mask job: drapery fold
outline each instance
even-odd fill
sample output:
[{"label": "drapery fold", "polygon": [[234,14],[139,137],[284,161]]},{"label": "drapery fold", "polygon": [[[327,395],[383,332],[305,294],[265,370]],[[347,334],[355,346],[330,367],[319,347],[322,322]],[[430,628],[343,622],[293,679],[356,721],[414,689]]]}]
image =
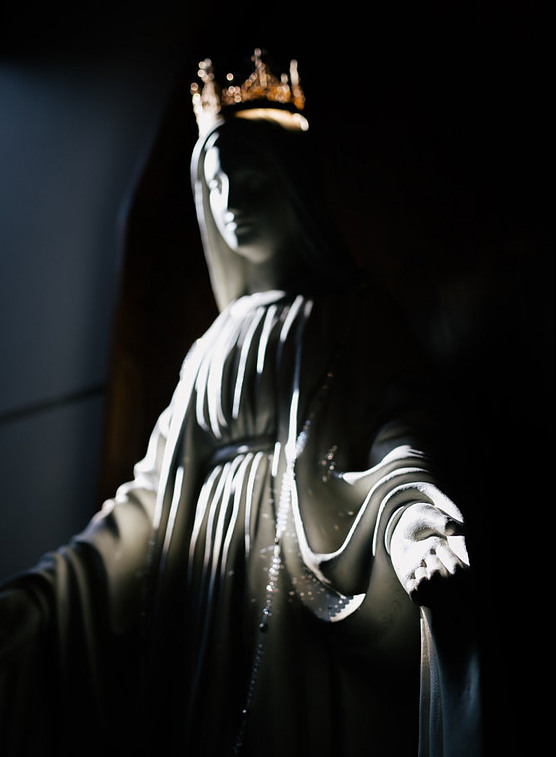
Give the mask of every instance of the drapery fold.
[{"label": "drapery fold", "polygon": [[[366,330],[372,309],[389,318],[384,300],[368,292],[310,298],[277,292],[243,298],[227,307],[187,355],[173,399],[156,424],[144,459],[137,464],[133,481],[123,485],[90,524],[65,547],[46,556],[34,570],[3,583],[4,596],[24,598],[20,649],[4,651],[0,687],[3,704],[2,743],[6,757],[41,754],[173,754],[226,755],[239,743],[244,754],[291,755],[317,750],[324,757],[374,750],[385,757],[419,753],[420,757],[452,757],[479,752],[479,681],[474,641],[436,609],[419,611],[404,592],[390,564],[383,536],[391,514],[408,503],[425,500],[441,507],[443,498],[414,431],[415,398],[400,379],[406,369],[420,368],[402,332],[372,340]],[[468,595],[456,589],[450,605],[469,621]],[[284,723],[279,731],[268,732],[270,722]]]}]

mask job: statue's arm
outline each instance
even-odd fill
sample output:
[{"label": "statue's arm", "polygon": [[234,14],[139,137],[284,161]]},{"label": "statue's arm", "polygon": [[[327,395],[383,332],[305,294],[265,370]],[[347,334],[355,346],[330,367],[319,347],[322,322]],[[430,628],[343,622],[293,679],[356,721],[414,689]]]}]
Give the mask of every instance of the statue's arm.
[{"label": "statue's arm", "polygon": [[125,628],[139,612],[141,584],[152,526],[159,477],[172,411],[172,402],[159,418],[152,432],[145,457],[135,465],[133,479],[119,487],[114,498],[107,500],[82,531],[57,549],[44,555],[37,564],[22,572],[4,579],[0,584],[0,662],[12,658],[27,647],[33,639],[47,632],[55,622],[59,631],[64,615],[61,608],[70,604],[75,592],[80,594],[80,600],[87,601],[92,593],[102,586],[109,599],[109,611],[107,615],[113,631],[118,632]]}]

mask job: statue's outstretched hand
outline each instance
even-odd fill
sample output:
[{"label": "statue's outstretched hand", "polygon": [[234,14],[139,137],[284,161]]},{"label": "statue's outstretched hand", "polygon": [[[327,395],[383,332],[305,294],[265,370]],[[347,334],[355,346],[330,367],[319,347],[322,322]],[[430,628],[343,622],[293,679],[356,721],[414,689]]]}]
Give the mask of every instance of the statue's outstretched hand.
[{"label": "statue's outstretched hand", "polygon": [[431,606],[444,595],[453,583],[470,564],[465,542],[463,521],[456,507],[453,516],[431,504],[417,502],[404,509],[391,534],[389,548],[393,567],[404,589],[417,604]]}]

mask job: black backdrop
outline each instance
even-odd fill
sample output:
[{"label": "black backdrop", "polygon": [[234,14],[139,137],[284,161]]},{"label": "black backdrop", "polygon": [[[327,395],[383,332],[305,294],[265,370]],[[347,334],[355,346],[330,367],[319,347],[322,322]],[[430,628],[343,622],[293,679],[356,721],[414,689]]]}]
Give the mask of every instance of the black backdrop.
[{"label": "black backdrop", "polygon": [[532,672],[546,662],[546,600],[542,582],[550,541],[546,538],[551,516],[553,338],[552,163],[552,4],[536,2],[468,4],[389,4],[360,11],[339,5],[302,13],[302,6],[256,11],[238,4],[205,9],[174,3],[114,5],[109,13],[48,6],[5,7],[11,30],[3,39],[4,49],[58,55],[62,39],[64,50],[86,56],[95,50],[95,30],[113,25],[113,47],[125,35],[148,54],[172,49],[177,81],[131,199],[122,237],[124,264],[114,334],[102,467],[99,485],[100,497],[109,496],[142,454],[154,421],[169,399],[186,348],[210,322],[216,312],[201,251],[189,185],[189,157],[196,135],[188,91],[200,59],[209,56],[223,73],[258,45],[269,51],[279,70],[286,70],[290,57],[297,57],[309,115],[318,138],[331,207],[359,259],[369,263],[403,307],[438,364],[452,431],[446,462],[451,491],[468,514],[471,555],[478,567],[480,606],[485,619],[483,647],[487,671],[486,706],[488,734],[500,755],[519,742],[532,754],[547,708],[536,694]]}]

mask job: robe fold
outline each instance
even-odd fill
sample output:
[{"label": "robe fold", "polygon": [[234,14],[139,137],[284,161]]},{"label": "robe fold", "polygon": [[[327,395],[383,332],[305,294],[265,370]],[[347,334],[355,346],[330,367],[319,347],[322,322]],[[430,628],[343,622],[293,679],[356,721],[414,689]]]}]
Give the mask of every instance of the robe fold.
[{"label": "robe fold", "polygon": [[408,597],[393,571],[383,537],[393,513],[413,502],[429,502],[442,508],[445,495],[439,491],[426,453],[421,397],[410,376],[421,374],[420,357],[390,304],[377,290],[367,289],[314,296],[273,291],[241,297],[227,306],[187,354],[173,398],[154,428],[145,457],[135,467],[133,480],[121,486],[81,533],[29,571],[0,584],[4,636],[0,636],[0,752],[4,757],[86,755],[317,756],[446,757],[480,753],[478,676],[473,648],[452,659],[461,641],[445,621],[435,625],[434,610],[421,611]]}]

